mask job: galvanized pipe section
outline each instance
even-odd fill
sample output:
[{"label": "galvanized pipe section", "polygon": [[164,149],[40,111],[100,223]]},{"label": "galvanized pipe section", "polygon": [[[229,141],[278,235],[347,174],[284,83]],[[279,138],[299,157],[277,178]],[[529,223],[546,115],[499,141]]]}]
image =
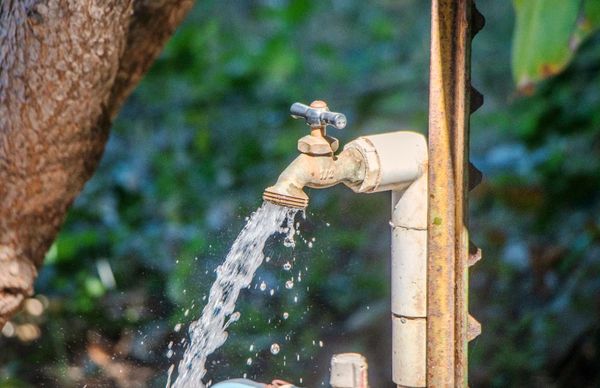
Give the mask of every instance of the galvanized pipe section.
[{"label": "galvanized pipe section", "polygon": [[466,169],[468,162],[469,55],[470,45],[469,17],[472,4],[471,0],[432,0],[429,119],[429,176],[428,299],[427,352],[427,385],[433,387],[467,386],[467,283],[468,235],[466,227]]}]

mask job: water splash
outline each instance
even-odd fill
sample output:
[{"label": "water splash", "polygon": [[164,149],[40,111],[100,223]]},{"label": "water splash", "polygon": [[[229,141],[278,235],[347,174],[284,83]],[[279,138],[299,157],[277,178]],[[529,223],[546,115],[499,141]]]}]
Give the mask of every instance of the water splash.
[{"label": "water splash", "polygon": [[276,343],[273,343],[270,348],[270,350],[273,355],[277,355],[280,351],[280,345]]},{"label": "water splash", "polygon": [[[263,249],[268,238],[276,232],[285,234],[284,245],[293,247],[294,225],[294,220],[297,210],[282,207],[265,202],[247,221],[246,225],[233,244],[223,264],[216,269],[217,277],[211,288],[207,303],[203,310],[201,317],[189,326],[190,342],[178,367],[178,375],[171,388],[197,387],[202,388],[206,385],[201,381],[206,373],[205,364],[207,357],[225,342],[227,338],[227,326],[239,318],[239,314],[234,312],[235,306],[240,290],[249,286],[256,271],[264,259]],[[230,316],[229,321],[225,321]]]}]

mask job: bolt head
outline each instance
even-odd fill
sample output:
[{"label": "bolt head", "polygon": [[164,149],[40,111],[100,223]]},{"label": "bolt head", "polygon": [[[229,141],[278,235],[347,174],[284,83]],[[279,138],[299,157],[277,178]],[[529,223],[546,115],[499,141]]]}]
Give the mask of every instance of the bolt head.
[{"label": "bolt head", "polygon": [[337,151],[339,147],[339,142],[336,138],[328,136],[322,137],[318,137],[307,135],[298,140],[298,150],[303,153],[318,155],[327,155],[333,153]]}]

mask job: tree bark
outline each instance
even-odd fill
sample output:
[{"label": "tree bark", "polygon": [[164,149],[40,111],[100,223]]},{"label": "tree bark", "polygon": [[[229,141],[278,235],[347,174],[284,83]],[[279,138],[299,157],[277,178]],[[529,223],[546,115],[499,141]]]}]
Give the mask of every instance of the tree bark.
[{"label": "tree bark", "polygon": [[46,252],[59,231],[69,207],[95,170],[102,155],[112,121],[124,101],[141,78],[193,4],[193,0],[0,0],[0,328],[19,307],[24,298],[33,292],[33,283]]}]

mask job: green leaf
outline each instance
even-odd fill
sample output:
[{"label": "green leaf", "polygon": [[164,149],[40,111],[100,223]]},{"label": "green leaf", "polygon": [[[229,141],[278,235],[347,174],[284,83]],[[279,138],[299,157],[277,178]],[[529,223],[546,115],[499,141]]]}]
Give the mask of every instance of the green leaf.
[{"label": "green leaf", "polygon": [[583,2],[582,12],[578,21],[572,46],[577,46],[596,31],[597,31],[600,26],[600,1],[596,0],[587,0]]},{"label": "green leaf", "polygon": [[575,48],[571,43],[576,31],[581,4],[581,0],[514,0],[516,15],[516,21],[512,56],[513,74],[519,90],[525,91],[532,88],[533,84],[558,73],[564,69],[571,59]]},{"label": "green leaf", "polygon": [[513,74],[518,87],[523,92],[532,91],[535,83],[560,73],[571,61],[575,52],[582,42],[600,28],[600,0],[514,0],[516,15],[515,33],[513,39]]}]

